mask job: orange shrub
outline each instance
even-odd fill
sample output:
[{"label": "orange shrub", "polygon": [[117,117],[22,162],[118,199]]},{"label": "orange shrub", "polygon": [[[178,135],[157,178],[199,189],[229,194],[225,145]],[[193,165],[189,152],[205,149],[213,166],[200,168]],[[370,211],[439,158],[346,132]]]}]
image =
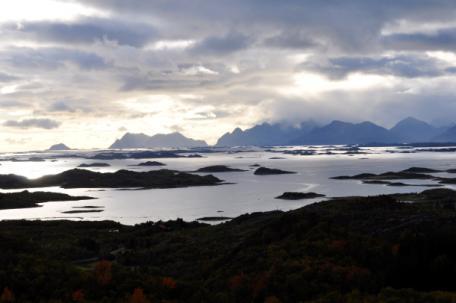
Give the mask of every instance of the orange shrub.
[{"label": "orange shrub", "polygon": [[147,303],[149,302],[145,296],[142,288],[135,288],[133,291],[132,295],[130,296],[129,303]]},{"label": "orange shrub", "polygon": [[74,291],[72,295],[72,300],[75,302],[84,302],[84,292],[80,289],[75,291]]},{"label": "orange shrub", "polygon": [[7,287],[5,287],[0,297],[0,302],[14,302],[15,298],[13,292]]},{"label": "orange shrub", "polygon": [[164,277],[162,280],[162,285],[167,288],[172,289],[176,288],[177,283],[176,283],[174,279],[170,277]]},{"label": "orange shrub", "polygon": [[112,264],[110,261],[104,260],[100,260],[102,261],[97,262],[95,266],[95,276],[97,281],[99,285],[104,286],[108,285],[111,282],[112,278]]}]

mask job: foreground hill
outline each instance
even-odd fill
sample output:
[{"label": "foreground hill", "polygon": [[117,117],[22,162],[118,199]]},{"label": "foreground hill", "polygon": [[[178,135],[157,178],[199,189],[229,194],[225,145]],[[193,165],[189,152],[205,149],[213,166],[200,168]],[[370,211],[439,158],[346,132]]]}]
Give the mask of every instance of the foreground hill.
[{"label": "foreground hill", "polygon": [[455,302],[456,298],[456,192],[448,190],[433,190],[417,194],[384,196],[363,198],[343,198],[311,205],[294,211],[259,213],[241,216],[227,223],[215,226],[180,221],[147,223],[130,227],[111,222],[72,222],[64,221],[44,222],[10,221],[0,222],[1,259],[0,286],[6,299],[14,296],[17,302],[276,302],[351,303],[411,302],[434,303]]},{"label": "foreground hill", "polygon": [[143,134],[139,134],[127,133],[121,138],[115,141],[110,147],[112,149],[135,148],[174,148],[197,147],[205,147],[208,145],[205,141],[188,138],[177,132],[173,133],[167,134],[158,134],[151,136]]}]

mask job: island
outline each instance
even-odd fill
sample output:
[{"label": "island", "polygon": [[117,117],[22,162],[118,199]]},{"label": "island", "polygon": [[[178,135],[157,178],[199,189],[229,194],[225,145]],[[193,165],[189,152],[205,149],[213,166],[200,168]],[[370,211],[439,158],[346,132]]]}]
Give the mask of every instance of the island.
[{"label": "island", "polygon": [[325,197],[325,195],[320,194],[312,192],[306,192],[308,193],[300,192],[286,192],[281,195],[276,197],[276,199],[291,200],[311,199],[323,197]]},{"label": "island", "polygon": [[[442,171],[425,168],[413,167],[408,169],[397,172],[389,172],[378,174],[367,173],[363,173],[351,176],[342,176],[332,177],[332,179],[341,180],[360,180],[366,184],[382,184],[390,186],[419,186],[436,187],[440,184],[456,184],[456,178],[452,178],[437,176],[428,173],[437,173],[441,172],[454,173],[454,169],[450,169]],[[402,180],[429,180],[439,183],[437,184],[425,184],[419,185],[407,184],[400,182],[387,182],[390,180]]]},{"label": "island", "polygon": [[75,214],[92,213],[99,213],[105,211],[102,209],[78,209],[80,210],[75,210],[63,211],[60,213],[65,214]]},{"label": "island", "polygon": [[214,216],[212,217],[203,217],[196,219],[196,221],[209,222],[225,221],[233,219],[232,217],[218,216]]},{"label": "island", "polygon": [[214,173],[227,172],[241,172],[245,171],[245,170],[233,168],[223,165],[212,165],[214,166],[209,166],[201,168],[195,171],[196,172]]},{"label": "island", "polygon": [[87,196],[72,196],[65,194],[61,193],[49,192],[37,192],[21,191],[23,192],[4,193],[0,193],[0,210],[40,207],[39,203],[59,201],[73,201],[95,199]]},{"label": "island", "polygon": [[295,174],[296,172],[287,171],[278,169],[274,169],[265,167],[260,167],[256,169],[254,173],[256,175],[272,175],[289,174]]},{"label": "island", "polygon": [[135,166],[163,166],[167,165],[161,162],[155,161],[145,161],[147,162],[142,162],[136,165],[132,165]]},{"label": "island", "polygon": [[29,179],[22,176],[14,175],[0,175],[0,188],[5,189],[28,188],[46,187],[57,186],[64,188],[162,188],[169,188],[195,186],[214,185],[219,185],[223,181],[211,175],[203,176],[181,172],[170,170],[160,170],[144,172],[138,172],[126,170],[121,170],[111,173],[104,173],[81,169],[73,169],[54,175],[49,175],[36,179]]}]

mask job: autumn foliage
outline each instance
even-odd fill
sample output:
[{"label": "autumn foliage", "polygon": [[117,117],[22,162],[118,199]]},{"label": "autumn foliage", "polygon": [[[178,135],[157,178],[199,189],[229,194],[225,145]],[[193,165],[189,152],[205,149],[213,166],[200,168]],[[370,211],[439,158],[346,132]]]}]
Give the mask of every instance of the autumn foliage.
[{"label": "autumn foliage", "polygon": [[84,293],[83,291],[79,289],[79,290],[74,291],[72,295],[72,300],[75,302],[84,302]]},{"label": "autumn foliage", "polygon": [[240,288],[243,284],[245,279],[245,277],[244,273],[240,273],[240,274],[235,275],[230,278],[228,282],[229,288],[233,290]]},{"label": "autumn foliage", "polygon": [[169,277],[164,277],[162,280],[162,285],[167,288],[172,289],[176,288],[177,285],[175,280],[173,278]]},{"label": "autumn foliage", "polygon": [[149,303],[149,302],[145,296],[142,288],[135,288],[128,302],[131,303]]},{"label": "autumn foliage", "polygon": [[111,282],[112,278],[112,264],[110,261],[104,260],[100,260],[95,266],[95,276],[98,284],[102,286],[106,286],[107,285]]},{"label": "autumn foliage", "polygon": [[5,287],[0,297],[0,302],[14,302],[15,298],[13,292],[7,287]]},{"label": "autumn foliage", "polygon": [[281,303],[282,301],[275,296],[270,296],[266,297],[266,298],[264,302],[267,303]]}]

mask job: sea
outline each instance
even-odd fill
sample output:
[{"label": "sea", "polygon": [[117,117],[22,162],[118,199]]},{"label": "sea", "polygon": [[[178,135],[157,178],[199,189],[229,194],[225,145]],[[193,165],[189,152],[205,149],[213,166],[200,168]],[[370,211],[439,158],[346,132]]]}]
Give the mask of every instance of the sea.
[{"label": "sea", "polygon": [[[101,162],[108,163],[110,167],[94,168],[85,168],[100,172],[113,172],[121,169],[144,171],[166,168],[179,171],[192,172],[202,167],[214,165],[224,165],[245,170],[241,172],[212,173],[218,178],[224,180],[224,185],[163,189],[136,189],[132,190],[105,188],[89,189],[85,188],[71,189],[53,187],[26,189],[30,191],[48,191],[80,196],[90,196],[97,199],[91,200],[41,203],[40,207],[21,209],[0,210],[0,220],[22,219],[35,220],[111,220],[130,225],[151,221],[182,219],[189,222],[205,217],[234,217],[247,213],[280,210],[284,211],[296,209],[309,204],[336,197],[351,196],[363,196],[398,193],[420,192],[429,188],[421,185],[435,183],[428,180],[403,180],[414,186],[394,187],[378,184],[365,184],[356,180],[333,180],[335,176],[398,171],[412,167],[423,167],[444,170],[456,168],[456,152],[440,150],[425,151],[412,147],[365,147],[353,149],[342,146],[285,146],[268,148],[248,147],[207,150],[199,152],[192,150],[189,154],[197,153],[203,157],[197,158],[193,157],[149,159],[91,160],[83,158],[97,153],[97,150],[48,152],[8,153],[0,155],[0,174],[14,174],[32,178],[58,173],[75,168],[83,163]],[[313,192],[325,195],[323,198],[293,201],[276,199],[281,193],[290,192]],[[272,175],[263,176],[254,174],[255,164],[270,168],[274,168],[296,172],[296,174]],[[137,163],[154,160],[167,164],[163,167],[138,167]],[[86,206],[95,207],[101,212],[83,213],[65,213]],[[34,157],[42,157],[45,161],[17,161]],[[456,177],[456,174],[436,173],[440,176]],[[0,190],[0,192],[10,192],[21,191],[25,189]],[[449,185],[445,187],[452,188],[456,186]]]}]

